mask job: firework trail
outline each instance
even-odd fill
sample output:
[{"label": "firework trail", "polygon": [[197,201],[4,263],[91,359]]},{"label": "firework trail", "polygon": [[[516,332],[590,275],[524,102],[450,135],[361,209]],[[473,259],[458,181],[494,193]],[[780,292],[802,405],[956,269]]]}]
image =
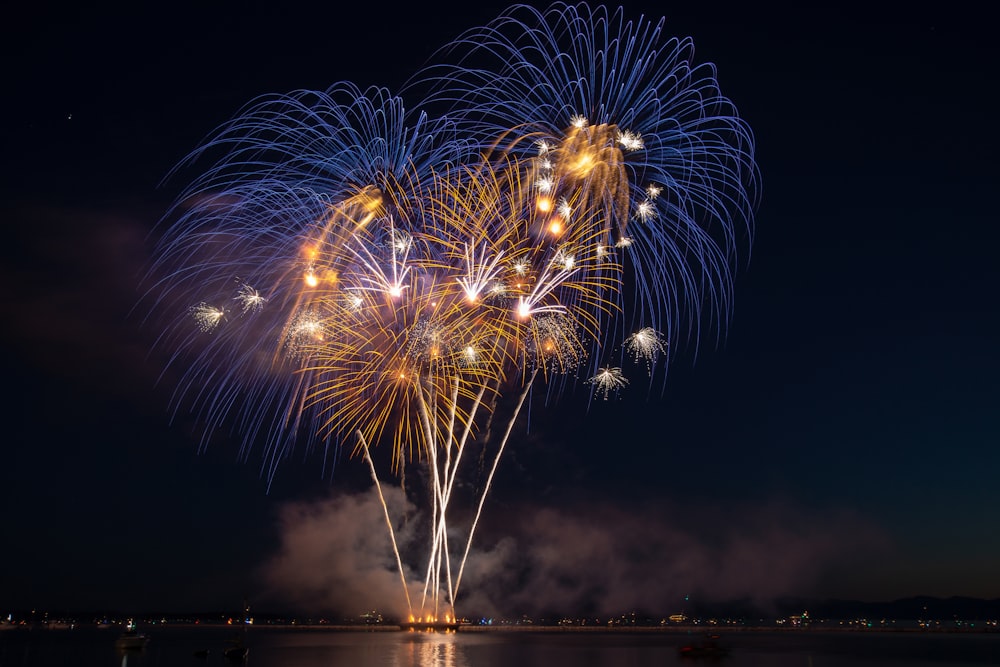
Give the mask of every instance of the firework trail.
[{"label": "firework trail", "polygon": [[[179,167],[208,163],[172,208],[148,281],[152,321],[163,330],[158,344],[171,351],[169,366],[183,369],[174,394],[174,409],[194,405],[207,434],[223,426],[240,432],[244,458],[260,445],[267,480],[294,447],[350,443],[380,485],[369,447],[390,446],[393,472],[402,476],[407,465],[424,465],[430,474],[429,551],[418,615],[452,620],[466,559],[496,469],[516,421],[536,382],[554,397],[583,371],[592,395],[607,399],[629,385],[622,367],[605,358],[615,354],[654,375],[674,343],[698,338],[705,322],[723,329],[731,313],[732,277],[741,240],[749,242],[757,182],[751,133],[718,89],[711,65],[694,65],[691,41],[663,36],[663,22],[627,21],[621,11],[557,4],[543,11],[517,5],[488,25],[463,34],[405,86],[408,97],[424,100],[411,112],[390,92],[340,83],[324,92],[302,91],[256,99],[216,132]],[[461,463],[489,423],[502,395],[519,395],[502,433],[457,567],[453,567],[447,517]],[[393,543],[409,609],[413,610],[400,553]]]}]

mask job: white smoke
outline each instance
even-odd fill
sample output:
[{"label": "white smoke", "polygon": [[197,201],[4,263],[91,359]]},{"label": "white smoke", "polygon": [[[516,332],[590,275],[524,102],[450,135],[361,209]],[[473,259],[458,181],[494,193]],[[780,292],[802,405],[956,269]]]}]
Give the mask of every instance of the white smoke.
[{"label": "white smoke", "polygon": [[[549,613],[610,614],[638,608],[662,614],[677,611],[686,594],[703,601],[746,599],[762,604],[779,596],[809,594],[832,566],[852,553],[877,549],[884,542],[878,531],[858,517],[833,514],[821,517],[799,510],[774,505],[753,509],[701,512],[697,518],[675,506],[637,511],[627,508],[519,509],[515,527],[506,535],[479,534],[464,571],[458,603],[459,614],[485,616]],[[372,608],[401,617],[406,610],[405,599],[381,504],[375,492],[353,496],[340,496],[318,502],[286,504],[279,516],[280,548],[263,569],[271,597],[303,611],[332,610],[355,614]],[[402,552],[426,556],[422,534],[415,534],[414,509],[397,489],[384,489]],[[422,573],[405,568],[415,606],[423,583]],[[465,527],[453,527],[453,554],[463,541]],[[412,518],[406,526],[397,519],[404,516]]]}]

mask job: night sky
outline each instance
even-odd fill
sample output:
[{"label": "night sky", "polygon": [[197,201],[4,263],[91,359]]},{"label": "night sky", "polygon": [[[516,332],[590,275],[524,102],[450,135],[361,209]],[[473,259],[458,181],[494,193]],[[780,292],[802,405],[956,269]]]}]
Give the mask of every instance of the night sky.
[{"label": "night sky", "polygon": [[[953,3],[881,10],[841,4],[822,11],[695,3],[627,4],[630,15],[667,16],[667,32],[694,37],[699,60],[716,63],[721,86],[754,130],[763,185],[752,254],[737,275],[735,317],[722,339],[676,351],[663,394],[636,382],[617,400],[587,404],[585,389],[567,392],[555,406],[534,402],[529,432],[522,425],[501,464],[472,563],[466,610],[529,613],[549,608],[614,612],[639,606],[673,613],[688,594],[703,600],[795,595],[884,601],[914,595],[1000,597],[1000,419],[998,164],[996,72],[1000,63],[990,21]],[[398,580],[385,559],[384,526],[360,460],[297,453],[280,468],[269,494],[259,458],[237,461],[238,439],[218,438],[199,455],[197,424],[187,414],[170,421],[168,385],[156,382],[164,358],[150,352],[157,332],[141,325],[138,278],[153,254],[149,234],[186,181],[160,181],[200,140],[257,94],[326,88],[339,80],[397,89],[433,52],[463,30],[487,22],[506,6],[485,1],[439,11],[420,3],[392,7],[367,3],[336,13],[292,2],[88,8],[77,4],[37,3],[4,26],[3,252],[5,387],[0,493],[4,516],[0,560],[0,612],[23,608],[170,610],[229,609],[248,597],[259,608],[307,610],[389,608]]]}]

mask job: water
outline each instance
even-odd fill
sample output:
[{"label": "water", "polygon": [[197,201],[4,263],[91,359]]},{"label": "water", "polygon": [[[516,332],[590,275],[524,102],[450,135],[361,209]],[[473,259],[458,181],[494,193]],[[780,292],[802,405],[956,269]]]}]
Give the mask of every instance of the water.
[{"label": "water", "polygon": [[[656,632],[499,631],[446,633],[375,632],[255,627],[244,636],[250,651],[245,667],[549,667],[567,665],[578,667],[611,667],[718,664],[736,667],[965,667],[1000,664],[1000,634],[787,632],[736,632],[722,635],[732,649],[731,655],[720,660],[679,658],[677,647],[699,636]],[[145,650],[121,652],[114,647],[117,631],[80,628],[69,630],[7,630],[0,633],[0,667],[237,667],[222,655],[235,633],[225,628],[157,627],[147,629],[152,638]],[[198,658],[194,653],[208,649],[208,656]]]}]

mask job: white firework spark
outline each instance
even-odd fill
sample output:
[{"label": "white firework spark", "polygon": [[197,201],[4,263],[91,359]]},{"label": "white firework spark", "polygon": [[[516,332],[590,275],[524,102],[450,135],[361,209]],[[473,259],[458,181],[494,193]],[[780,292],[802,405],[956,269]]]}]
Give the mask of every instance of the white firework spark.
[{"label": "white firework spark", "polygon": [[524,276],[528,273],[529,267],[528,263],[522,260],[512,263],[510,267],[514,274],[519,277]]},{"label": "white firework spark", "polygon": [[560,215],[566,220],[570,220],[572,216],[573,210],[568,201],[565,197],[560,199],[559,204],[557,209]]},{"label": "white firework spark", "polygon": [[241,283],[234,300],[239,301],[242,307],[242,314],[245,315],[249,313],[255,314],[261,311],[267,300],[260,295],[259,291],[245,283]]},{"label": "white firework spark", "polygon": [[347,310],[356,312],[361,310],[365,300],[358,294],[345,294],[343,304]]},{"label": "white firework spark", "polygon": [[414,324],[409,334],[407,355],[421,363],[436,363],[451,355],[458,343],[446,329],[438,323],[427,320],[422,320]]},{"label": "white firework spark", "polygon": [[643,140],[639,134],[628,131],[623,131],[619,134],[618,141],[625,150],[632,151],[641,150],[644,146]]},{"label": "white firework spark", "polygon": [[205,302],[201,302],[189,310],[202,331],[208,333],[213,331],[225,317],[225,310],[211,305]]},{"label": "white firework spark", "polygon": [[324,339],[323,323],[315,311],[309,310],[300,313],[294,317],[289,327],[286,339],[286,344],[289,354],[294,357],[306,356],[308,346],[320,344]]},{"label": "white firework spark", "polygon": [[627,338],[625,342],[625,347],[632,355],[636,361],[645,360],[648,365],[651,365],[659,354],[665,353],[667,344],[665,340],[660,333],[651,327],[644,327]]},{"label": "white firework spark", "polygon": [[621,368],[617,367],[605,367],[600,369],[598,373],[586,381],[587,383],[595,386],[595,392],[599,394],[606,400],[611,392],[619,390],[628,384],[628,380],[623,376]]},{"label": "white firework spark", "polygon": [[651,200],[645,200],[637,205],[635,213],[636,218],[643,222],[647,222],[656,217],[656,210]]},{"label": "white firework spark", "polygon": [[462,287],[469,302],[477,301],[481,293],[492,283],[503,268],[500,262],[504,254],[502,250],[491,256],[488,247],[485,243],[481,251],[468,243],[464,245],[465,276],[455,279]]},{"label": "white firework spark", "polygon": [[533,319],[529,336],[525,343],[525,350],[534,367],[543,366],[550,372],[567,372],[576,368],[585,360],[587,352],[580,338],[578,328],[569,317],[561,314],[545,314]]},{"label": "white firework spark", "polygon": [[391,245],[395,254],[396,253],[407,254],[411,249],[413,245],[413,240],[412,236],[404,231],[396,229],[393,229],[391,233]]},{"label": "white firework spark", "polygon": [[553,258],[552,263],[563,271],[569,272],[573,270],[575,266],[575,256],[563,249],[559,249]]}]

